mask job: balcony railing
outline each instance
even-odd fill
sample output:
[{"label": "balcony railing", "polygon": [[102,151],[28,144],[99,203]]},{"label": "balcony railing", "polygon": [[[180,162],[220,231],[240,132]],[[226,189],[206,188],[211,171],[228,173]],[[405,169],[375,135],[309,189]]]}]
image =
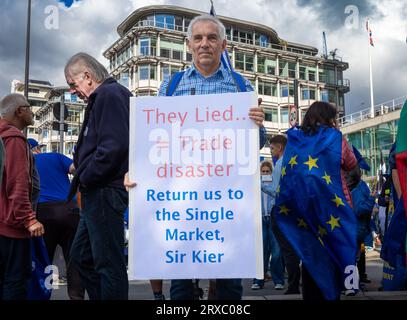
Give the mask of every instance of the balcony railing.
[{"label": "balcony railing", "polygon": [[[402,109],[404,103],[407,97],[407,95],[391,100],[385,102],[375,106],[374,109],[374,114],[373,118],[379,116]],[[339,123],[341,127],[344,127],[358,123],[368,119],[372,118],[371,112],[371,108],[367,108],[362,110],[343,117],[339,118]]]},{"label": "balcony railing", "polygon": [[350,80],[348,79],[340,79],[337,81],[337,85],[339,86],[346,87],[350,87]]}]

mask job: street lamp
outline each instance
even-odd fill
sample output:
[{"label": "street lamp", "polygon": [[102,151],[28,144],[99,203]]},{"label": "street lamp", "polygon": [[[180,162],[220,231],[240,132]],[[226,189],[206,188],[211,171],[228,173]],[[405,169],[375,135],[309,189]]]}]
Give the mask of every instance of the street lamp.
[{"label": "street lamp", "polygon": [[28,85],[29,79],[29,68],[30,48],[30,34],[31,14],[31,0],[28,0],[27,21],[26,42],[26,46],[25,67],[25,74],[24,91],[24,95],[28,101],[28,93],[29,83]]}]

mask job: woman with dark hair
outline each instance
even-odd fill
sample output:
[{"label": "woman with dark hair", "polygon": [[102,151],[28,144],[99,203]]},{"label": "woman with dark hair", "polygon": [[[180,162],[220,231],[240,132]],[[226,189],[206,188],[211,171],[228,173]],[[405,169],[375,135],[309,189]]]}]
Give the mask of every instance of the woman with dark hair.
[{"label": "woman with dark hair", "polygon": [[[315,135],[320,128],[335,128],[339,130],[336,118],[337,116],[337,111],[334,106],[326,102],[316,101],[311,105],[306,113],[300,129],[309,135]],[[345,138],[342,138],[342,147],[341,170],[342,187],[348,204],[352,207],[352,202],[350,192],[346,182],[345,172],[353,169],[356,165],[357,161]]]},{"label": "woman with dark hair", "polygon": [[313,135],[317,132],[320,126],[325,126],[335,128],[337,128],[337,121],[336,123],[337,112],[336,108],[332,105],[328,103],[320,101],[316,101],[311,105],[306,113],[303,121],[301,127],[302,130],[307,134]]},{"label": "woman with dark hair", "polygon": [[287,132],[288,142],[284,155],[282,178],[280,182],[280,191],[276,206],[280,207],[277,222],[281,230],[286,236],[302,261],[302,294],[304,300],[338,300],[345,285],[348,267],[356,265],[356,221],[355,216],[351,209],[352,203],[344,172],[353,169],[357,163],[355,156],[338,128],[336,119],[337,113],[335,107],[325,102],[317,101],[310,106],[300,127],[292,128]]}]

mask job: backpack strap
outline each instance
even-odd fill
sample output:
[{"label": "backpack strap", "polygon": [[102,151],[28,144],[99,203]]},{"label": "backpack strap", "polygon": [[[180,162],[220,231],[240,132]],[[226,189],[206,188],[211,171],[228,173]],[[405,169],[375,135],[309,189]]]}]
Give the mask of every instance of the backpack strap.
[{"label": "backpack strap", "polygon": [[242,75],[232,70],[231,69],[231,73],[236,86],[239,92],[247,92],[245,81]]},{"label": "backpack strap", "polygon": [[167,84],[166,96],[171,96],[174,94],[177,87],[183,76],[185,72],[186,71],[182,71],[175,73],[170,79],[168,85]]}]

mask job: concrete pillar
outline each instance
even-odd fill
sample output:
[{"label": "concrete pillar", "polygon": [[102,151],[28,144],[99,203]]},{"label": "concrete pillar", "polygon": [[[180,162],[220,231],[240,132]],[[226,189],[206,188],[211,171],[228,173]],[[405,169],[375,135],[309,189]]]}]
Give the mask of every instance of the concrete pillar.
[{"label": "concrete pillar", "polygon": [[156,53],[155,55],[159,57],[160,57],[160,36],[159,32],[157,36],[156,49]]}]

